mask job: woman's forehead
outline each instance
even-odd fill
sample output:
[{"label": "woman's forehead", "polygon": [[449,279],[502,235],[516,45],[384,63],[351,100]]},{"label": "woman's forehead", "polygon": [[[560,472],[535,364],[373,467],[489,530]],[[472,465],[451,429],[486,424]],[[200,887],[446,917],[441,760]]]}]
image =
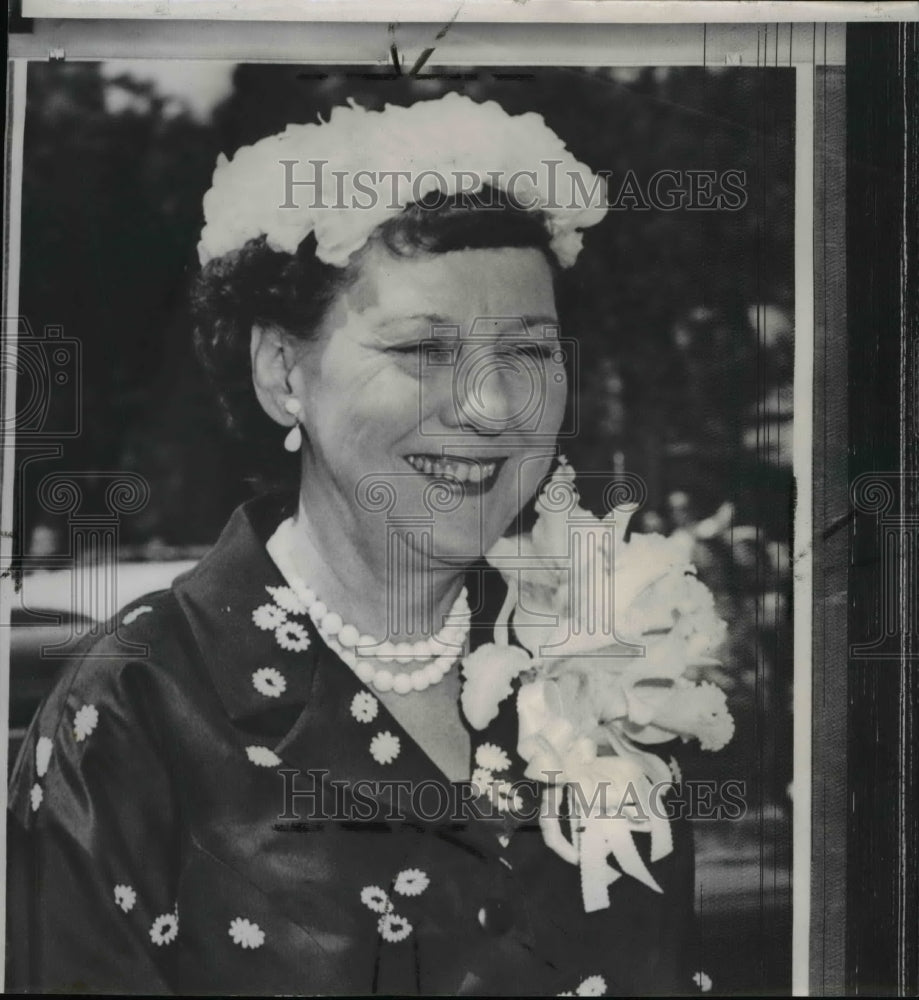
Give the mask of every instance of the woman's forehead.
[{"label": "woman's forehead", "polygon": [[551,269],[542,252],[534,248],[467,249],[443,253],[398,257],[384,249],[375,247],[362,256],[357,277],[348,289],[346,301],[350,310],[364,314],[365,319],[382,328],[403,324],[447,325],[454,323],[466,326],[479,317],[499,318],[530,323],[551,323],[555,321],[556,311]]}]

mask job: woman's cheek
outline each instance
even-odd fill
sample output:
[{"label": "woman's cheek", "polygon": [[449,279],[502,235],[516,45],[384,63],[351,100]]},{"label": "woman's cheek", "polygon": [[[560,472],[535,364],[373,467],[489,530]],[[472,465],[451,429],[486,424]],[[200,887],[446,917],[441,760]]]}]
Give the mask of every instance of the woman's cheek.
[{"label": "woman's cheek", "polygon": [[548,473],[552,462],[551,456],[541,457],[528,456],[516,465],[514,472],[514,478],[509,481],[506,488],[508,497],[514,501],[514,517],[518,512],[518,507],[524,506],[535,494],[538,487]]}]

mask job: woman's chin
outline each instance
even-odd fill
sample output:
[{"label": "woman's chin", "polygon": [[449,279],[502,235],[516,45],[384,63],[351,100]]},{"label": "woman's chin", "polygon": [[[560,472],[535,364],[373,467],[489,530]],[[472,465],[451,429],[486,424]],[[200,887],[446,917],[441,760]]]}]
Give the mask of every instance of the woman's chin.
[{"label": "woman's chin", "polygon": [[481,497],[461,497],[451,510],[419,510],[415,516],[406,515],[390,520],[390,532],[393,528],[402,538],[403,543],[433,564],[468,565],[482,558],[500,538],[513,519],[503,509],[500,516],[496,516],[498,512],[483,505]]},{"label": "woman's chin", "polygon": [[482,518],[479,511],[455,512],[451,515],[435,518],[433,529],[433,557],[435,562],[443,560],[453,564],[468,565],[482,559],[500,538],[510,521],[506,516],[493,524],[491,518]]}]

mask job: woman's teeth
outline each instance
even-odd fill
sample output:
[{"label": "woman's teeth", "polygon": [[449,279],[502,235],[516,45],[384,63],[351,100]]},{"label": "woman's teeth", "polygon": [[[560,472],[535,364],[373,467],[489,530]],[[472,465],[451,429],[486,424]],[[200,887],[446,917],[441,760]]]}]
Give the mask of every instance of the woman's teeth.
[{"label": "woman's teeth", "polygon": [[410,465],[418,471],[428,475],[448,478],[461,482],[468,482],[476,484],[486,481],[493,476],[497,462],[474,463],[461,460],[450,460],[419,455],[410,455],[405,458]]}]

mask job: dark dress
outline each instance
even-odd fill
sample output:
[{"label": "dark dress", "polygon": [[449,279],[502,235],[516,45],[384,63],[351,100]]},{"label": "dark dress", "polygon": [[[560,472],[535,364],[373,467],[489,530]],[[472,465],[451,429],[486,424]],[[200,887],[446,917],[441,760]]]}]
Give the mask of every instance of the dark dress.
[{"label": "dark dress", "polygon": [[[662,896],[627,876],[610,887],[610,908],[585,914],[577,869],[546,847],[535,821],[483,806],[443,816],[444,776],[346,665],[328,649],[305,615],[277,632],[283,615],[272,599],[285,584],[264,543],[289,510],[280,498],[264,497],[237,509],[213,550],[169,590],[150,595],[121,612],[116,634],[92,641],[69,666],[35,718],[12,778],[9,819],[8,990],[248,994],[461,994],[552,995],[576,990],[624,995],[696,992],[687,960],[693,900],[692,846],[688,825],[673,821],[674,852],[648,868],[665,891]],[[473,749],[510,761],[501,778],[521,776],[513,697],[485,732],[471,732]],[[504,585],[484,564],[469,576],[473,645],[488,640]],[[125,655],[123,642],[145,645],[147,655]]]}]

